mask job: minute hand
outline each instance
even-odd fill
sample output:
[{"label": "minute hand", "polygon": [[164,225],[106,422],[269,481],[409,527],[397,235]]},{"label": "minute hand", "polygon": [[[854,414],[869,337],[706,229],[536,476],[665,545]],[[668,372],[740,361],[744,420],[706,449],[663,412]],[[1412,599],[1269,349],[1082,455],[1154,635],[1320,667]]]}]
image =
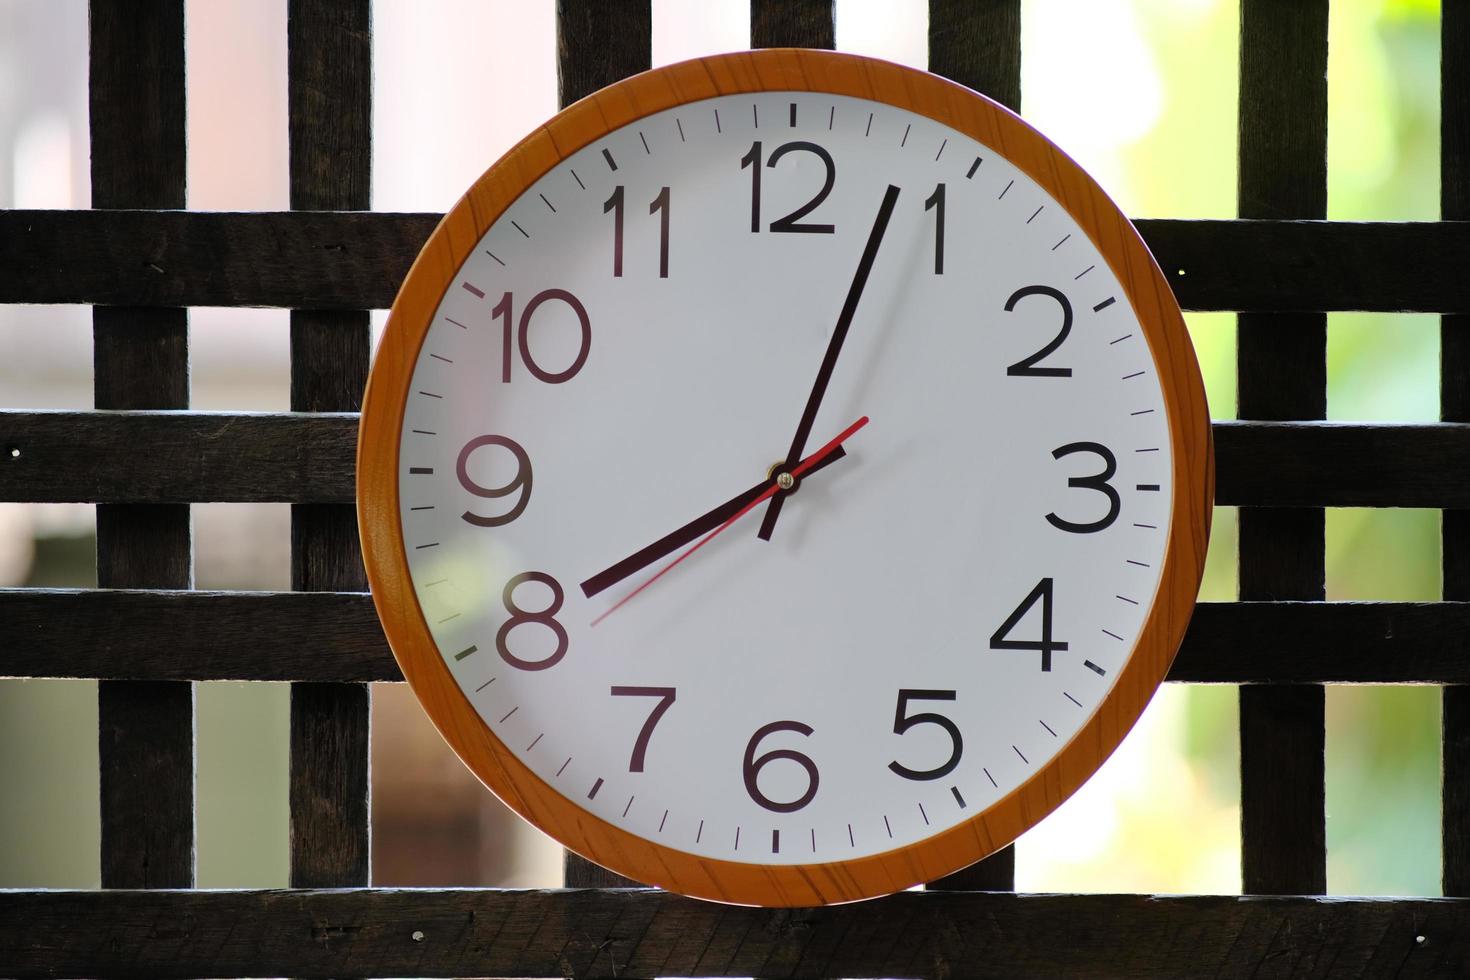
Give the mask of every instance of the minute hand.
[{"label": "minute hand", "polygon": [[[788,470],[799,462],[867,281],[896,203],[900,188],[889,184],[882,201],[834,330],[795,433],[784,467]],[[769,541],[787,493],[778,493],[771,498],[758,533],[761,539]]]}]

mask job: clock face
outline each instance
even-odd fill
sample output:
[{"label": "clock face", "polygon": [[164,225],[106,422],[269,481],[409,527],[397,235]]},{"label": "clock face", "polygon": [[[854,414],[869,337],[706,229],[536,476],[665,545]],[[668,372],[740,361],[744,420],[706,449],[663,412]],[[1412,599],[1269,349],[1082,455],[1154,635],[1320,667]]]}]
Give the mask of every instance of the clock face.
[{"label": "clock face", "polygon": [[568,805],[659,849],[716,864],[825,866],[877,857],[960,831],[1046,771],[1107,703],[1150,621],[1170,547],[1176,465],[1167,384],[1133,300],[1104,253],[1059,199],[994,147],[924,113],[853,95],[774,89],[687,101],[604,132],[529,182],[465,251],[404,357],[405,388],[394,443],[395,527],[407,565],[403,593],[421,612],[428,654],[503,754]]}]

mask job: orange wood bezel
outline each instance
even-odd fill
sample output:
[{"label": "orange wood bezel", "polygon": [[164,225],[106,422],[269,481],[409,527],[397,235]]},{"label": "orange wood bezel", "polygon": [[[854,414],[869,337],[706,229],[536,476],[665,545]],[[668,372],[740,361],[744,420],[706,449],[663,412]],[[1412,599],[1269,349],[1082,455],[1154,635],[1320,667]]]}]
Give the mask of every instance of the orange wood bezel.
[{"label": "orange wood bezel", "polygon": [[[1209,533],[1214,481],[1210,418],[1191,342],[1170,286],[1133,226],[1089,176],[1048,140],[1007,109],[968,89],[931,74],[865,57],[810,50],[771,49],[694,60],[642,73],[576,102],[518,144],[480,177],[434,231],[402,284],[372,369],[362,412],[357,464],[357,497],[362,546],[376,608],[401,669],[430,718],[466,765],[504,802],[566,847],[626,876],[692,896],[740,904],[806,906],[856,900],[894,892],[953,873],[1009,843],[1057,807],[1104,762],[1136,721],[1173,661],[1195,603]],[[986,144],[1029,175],[1067,209],[1106,259],[1140,319],[1157,367],[1169,416],[1174,488],[1168,545],[1158,594],[1133,653],[1103,704],[1059,753],[1011,794],[969,821],[915,844],[859,859],[822,864],[769,866],[707,859],[647,841],[594,816],[543,782],[497,739],[457,687],[435,645],[412,587],[401,531],[398,488],[400,435],[412,371],[435,312],[464,260],[488,228],[521,193],[561,160],[595,140],[648,114],[710,97],[757,91],[810,91],[876,100],[932,118]]]}]

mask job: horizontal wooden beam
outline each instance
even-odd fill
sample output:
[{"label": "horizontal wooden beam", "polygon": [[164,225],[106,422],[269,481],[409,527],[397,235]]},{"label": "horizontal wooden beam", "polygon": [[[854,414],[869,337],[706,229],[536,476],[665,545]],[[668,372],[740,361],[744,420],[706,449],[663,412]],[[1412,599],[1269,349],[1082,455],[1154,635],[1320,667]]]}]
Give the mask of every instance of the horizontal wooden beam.
[{"label": "horizontal wooden beam", "polygon": [[[441,216],[374,212],[225,212],[64,210],[0,212],[0,303],[60,304],[75,303],[132,306],[241,306],[328,309],[388,308],[419,249]],[[1470,312],[1470,222],[1407,223],[1264,220],[1195,220],[1143,219],[1136,224],[1169,277],[1182,306],[1194,310],[1285,311],[1340,310]]]},{"label": "horizontal wooden beam", "polygon": [[[0,677],[360,682],[401,680],[368,594],[171,591],[0,589],[0,623],[5,623],[6,641],[0,648]],[[1210,602],[1199,604],[1168,680],[1178,682],[1247,684],[1252,683],[1470,683],[1470,659],[1463,654],[1470,637],[1470,603]]]},{"label": "horizontal wooden beam", "polygon": [[[0,500],[15,502],[176,503],[201,502],[353,502],[358,415],[352,413],[252,414],[161,412],[0,412]],[[1217,422],[1214,427],[1217,458],[1217,502],[1223,505],[1470,508],[1470,423],[1437,423],[1420,425],[1268,422]]]},{"label": "horizontal wooden beam", "polygon": [[686,977],[912,978],[1124,975],[1132,977],[1316,975],[1330,965],[1332,976],[1457,975],[1470,955],[1470,900],[1128,895],[1025,895],[972,892],[906,892],[879,900],[823,909],[761,910],[694,901],[651,889],[518,891],[345,889],[313,891],[0,891],[0,960],[12,977],[144,976],[162,978],[213,976],[374,977]]}]

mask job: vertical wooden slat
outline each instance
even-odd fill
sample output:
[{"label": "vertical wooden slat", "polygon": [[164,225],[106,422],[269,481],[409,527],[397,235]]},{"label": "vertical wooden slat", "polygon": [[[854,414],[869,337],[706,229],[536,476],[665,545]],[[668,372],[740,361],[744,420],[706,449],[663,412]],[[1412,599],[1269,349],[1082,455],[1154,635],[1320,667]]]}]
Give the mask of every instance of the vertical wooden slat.
[{"label": "vertical wooden slat", "polygon": [[[1021,88],[1021,0],[929,0],[929,70],[989,96],[1014,111],[1020,110]],[[1015,884],[1015,845],[1009,845],[989,857],[969,867],[931,883],[929,890],[1013,891]]]},{"label": "vertical wooden slat", "polygon": [[[1243,218],[1325,218],[1328,0],[1241,0],[1238,215]],[[1242,876],[1245,893],[1321,894],[1326,890],[1324,731],[1324,689],[1312,686],[1276,687],[1263,685],[1240,688]],[[1238,412],[1241,419],[1294,420],[1326,417],[1326,316],[1319,313],[1299,314],[1241,314],[1238,318]],[[1244,600],[1321,600],[1325,598],[1324,513],[1321,509],[1241,509],[1239,520],[1239,599]]]},{"label": "vertical wooden slat", "polygon": [[[929,71],[955,81],[993,99],[1014,112],[1020,112],[1020,0],[929,0]],[[1009,892],[1016,887],[1016,846],[1008,845],[981,861],[928,885],[931,889],[946,892]]]},{"label": "vertical wooden slat", "polygon": [[[292,209],[363,210],[370,209],[371,87],[370,0],[291,0],[288,10],[290,193]],[[292,684],[290,711],[290,881],[293,888],[368,885],[370,876],[369,779],[370,697],[366,684]],[[368,311],[295,311],[291,313],[291,410],[305,412],[359,410],[370,359],[370,327]],[[364,591],[368,588],[360,556],[354,508],[349,505],[313,504],[292,507],[292,583],[299,591]]]},{"label": "vertical wooden slat", "polygon": [[[1441,217],[1445,220],[1470,220],[1470,1],[1444,0],[1442,7],[1441,115]],[[1445,688],[1442,701],[1442,888],[1446,896],[1470,896],[1470,685]],[[1444,421],[1470,422],[1470,314],[1443,315],[1441,326],[1441,413]],[[1470,511],[1445,511],[1442,523],[1443,597],[1447,600],[1470,601]]]},{"label": "vertical wooden slat", "polygon": [[982,93],[1016,112],[1020,111],[1021,85],[1021,0],[929,0],[929,70]]},{"label": "vertical wooden slat", "polygon": [[607,85],[651,67],[652,0],[626,0],[613,4],[600,0],[557,0],[557,55],[560,106],[564,107]]},{"label": "vertical wooden slat", "polygon": [[797,47],[835,49],[835,0],[751,0],[751,20],[750,35],[752,48]]},{"label": "vertical wooden slat", "polygon": [[[99,208],[181,208],[185,206],[184,0],[164,0],[142,5],[123,0],[93,0],[89,7],[90,115],[92,206]],[[194,697],[191,683],[103,682],[98,686],[102,886],[109,888],[192,887],[194,880]],[[177,409],[189,406],[187,311],[180,309],[98,308],[94,310],[94,400],[98,409]],[[188,505],[100,505],[96,508],[98,585],[104,588],[190,588],[192,584],[191,516]]]},{"label": "vertical wooden slat", "polygon": [[[557,0],[557,51],[560,106],[564,107],[610,84],[651,67],[652,0],[633,0],[612,4],[599,0]],[[564,883],[569,887],[637,887],[638,883],[607,870],[568,851],[564,863]]]}]

